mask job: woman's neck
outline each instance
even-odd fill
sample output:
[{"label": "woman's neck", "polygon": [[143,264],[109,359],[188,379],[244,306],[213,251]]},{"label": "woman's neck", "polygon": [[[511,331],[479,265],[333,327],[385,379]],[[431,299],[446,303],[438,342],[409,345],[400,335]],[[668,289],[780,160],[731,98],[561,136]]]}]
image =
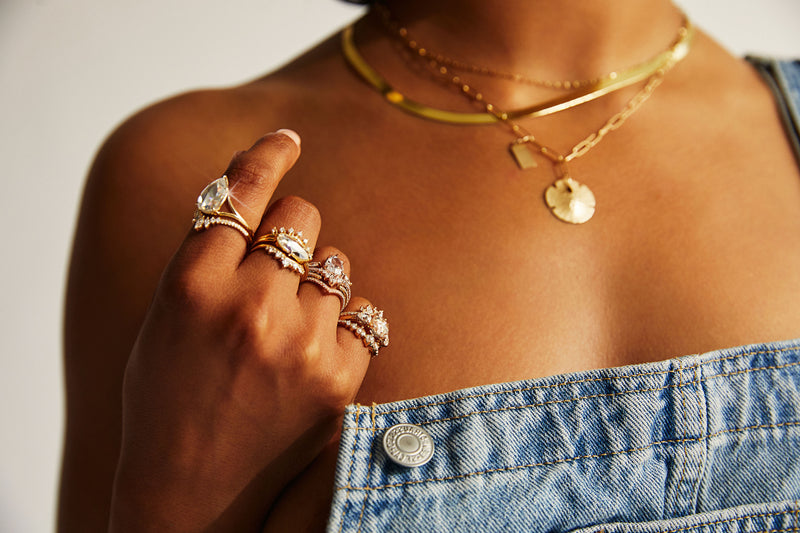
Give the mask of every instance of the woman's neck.
[{"label": "woman's neck", "polygon": [[435,52],[495,69],[550,79],[572,79],[589,78],[638,63],[664,50],[674,39],[681,22],[681,12],[667,0],[616,0],[612,2],[593,0],[505,0],[501,2],[489,2],[485,0],[386,0],[385,4],[395,21],[408,29],[410,35]]}]

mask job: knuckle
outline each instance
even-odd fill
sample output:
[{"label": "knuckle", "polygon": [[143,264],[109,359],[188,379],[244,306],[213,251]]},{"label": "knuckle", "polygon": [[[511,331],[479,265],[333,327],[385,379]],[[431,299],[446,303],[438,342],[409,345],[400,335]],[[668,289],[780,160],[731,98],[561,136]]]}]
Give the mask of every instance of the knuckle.
[{"label": "knuckle", "polygon": [[227,323],[231,324],[231,329],[236,338],[235,345],[248,348],[242,352],[256,354],[266,346],[265,341],[272,321],[268,307],[261,301],[254,299],[249,299],[245,301],[240,301],[230,312]]},{"label": "knuckle", "polygon": [[295,196],[286,196],[280,198],[275,201],[272,207],[273,212],[280,213],[280,216],[293,220],[320,221],[321,217],[319,210],[315,205],[302,198]]},{"label": "knuckle", "polygon": [[251,154],[245,153],[234,158],[226,172],[230,179],[235,179],[236,183],[249,187],[263,188],[275,183],[281,178],[281,170],[273,161],[255,157]]},{"label": "knuckle", "polygon": [[320,387],[320,403],[334,410],[339,411],[353,400],[357,391],[359,383],[354,380],[345,372],[329,372],[326,376],[323,387]]},{"label": "knuckle", "polygon": [[283,134],[268,134],[257,142],[250,150],[237,153],[232,160],[226,172],[228,176],[249,185],[257,186],[276,182],[289,167],[297,155],[298,148],[290,138]]},{"label": "knuckle", "polygon": [[170,303],[190,309],[196,309],[201,307],[210,300],[209,288],[210,284],[207,273],[200,268],[188,266],[177,270],[173,269],[166,271],[162,280],[162,293],[165,299]]},{"label": "knuckle", "polygon": [[316,337],[308,337],[296,342],[295,347],[293,361],[293,366],[305,375],[312,375],[316,374],[317,370],[320,366],[325,355],[325,351],[322,346],[321,342]]},{"label": "knuckle", "polygon": [[295,343],[291,356],[283,358],[284,363],[288,368],[283,369],[291,376],[291,380],[301,386],[321,409],[338,411],[352,401],[358,388],[358,384],[351,373],[340,367],[334,361],[334,348],[328,346],[317,338],[310,336]]}]

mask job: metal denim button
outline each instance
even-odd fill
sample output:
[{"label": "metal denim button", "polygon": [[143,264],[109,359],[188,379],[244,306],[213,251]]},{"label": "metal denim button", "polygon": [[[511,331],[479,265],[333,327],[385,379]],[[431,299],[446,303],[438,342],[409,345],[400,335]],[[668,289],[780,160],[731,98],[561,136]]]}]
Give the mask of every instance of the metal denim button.
[{"label": "metal denim button", "polygon": [[419,426],[408,424],[397,424],[387,430],[383,438],[383,446],[390,459],[399,465],[409,467],[416,467],[424,465],[431,459],[434,449],[433,441],[428,433]]}]

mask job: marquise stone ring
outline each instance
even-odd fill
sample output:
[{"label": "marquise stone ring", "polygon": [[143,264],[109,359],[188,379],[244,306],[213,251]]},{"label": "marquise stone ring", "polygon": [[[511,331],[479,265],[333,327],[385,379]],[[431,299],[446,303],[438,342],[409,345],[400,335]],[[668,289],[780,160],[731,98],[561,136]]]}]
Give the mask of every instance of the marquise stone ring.
[{"label": "marquise stone ring", "polygon": [[[195,231],[201,231],[213,225],[222,225],[230,227],[241,233],[249,245],[253,240],[254,233],[245,220],[238,212],[232,204],[230,190],[227,176],[225,174],[205,187],[198,197],[196,203],[196,208],[193,220],[193,227]],[[229,211],[221,210],[226,204]]]},{"label": "marquise stone ring", "polygon": [[338,325],[349,330],[362,340],[363,344],[369,349],[372,357],[377,357],[380,347],[389,345],[389,332],[388,323],[383,316],[383,311],[378,309],[371,305],[365,305],[360,307],[357,311],[340,313],[338,321]]},{"label": "marquise stone ring", "polygon": [[249,252],[251,253],[259,249],[263,249],[268,254],[272,256],[278,261],[282,268],[290,269],[301,276],[305,276],[306,270],[305,265],[312,259],[312,252],[309,248],[307,239],[303,238],[302,233],[291,228],[287,229],[282,228],[274,228],[268,233],[259,237],[251,246]]},{"label": "marquise stone ring", "polygon": [[305,273],[302,278],[302,282],[309,282],[317,285],[327,294],[331,294],[337,296],[340,300],[340,311],[344,309],[350,300],[351,296],[351,282],[344,269],[344,262],[335,254],[326,258],[324,262],[310,261],[305,264]]}]

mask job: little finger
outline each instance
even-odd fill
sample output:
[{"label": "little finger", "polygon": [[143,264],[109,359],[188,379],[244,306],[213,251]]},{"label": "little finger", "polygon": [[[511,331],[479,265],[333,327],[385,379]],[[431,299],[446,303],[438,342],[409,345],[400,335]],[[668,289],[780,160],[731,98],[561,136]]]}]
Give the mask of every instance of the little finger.
[{"label": "little finger", "polygon": [[349,353],[355,353],[366,350],[369,355],[373,357],[377,356],[380,349],[389,345],[389,327],[383,311],[374,306],[364,298],[354,297],[338,318],[338,344]]}]

